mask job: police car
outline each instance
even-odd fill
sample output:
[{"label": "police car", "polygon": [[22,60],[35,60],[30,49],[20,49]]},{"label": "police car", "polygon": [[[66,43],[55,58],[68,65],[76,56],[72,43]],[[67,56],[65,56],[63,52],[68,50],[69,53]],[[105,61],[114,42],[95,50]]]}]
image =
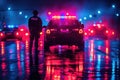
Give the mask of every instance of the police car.
[{"label": "police car", "polygon": [[77,16],[72,16],[68,15],[66,16],[52,16],[52,19],[51,19],[46,27],[45,43],[45,49],[49,50],[49,47],[53,45],[66,45],[70,46],[74,45],[78,47],[78,50],[84,50],[84,25],[79,22],[76,17]]}]

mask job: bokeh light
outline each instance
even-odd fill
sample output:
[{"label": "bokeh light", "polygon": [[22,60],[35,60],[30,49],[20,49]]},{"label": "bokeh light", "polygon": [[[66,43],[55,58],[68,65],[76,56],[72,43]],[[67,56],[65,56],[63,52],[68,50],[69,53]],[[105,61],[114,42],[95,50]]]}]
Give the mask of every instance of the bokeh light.
[{"label": "bokeh light", "polygon": [[19,15],[22,15],[22,12],[20,10]]}]

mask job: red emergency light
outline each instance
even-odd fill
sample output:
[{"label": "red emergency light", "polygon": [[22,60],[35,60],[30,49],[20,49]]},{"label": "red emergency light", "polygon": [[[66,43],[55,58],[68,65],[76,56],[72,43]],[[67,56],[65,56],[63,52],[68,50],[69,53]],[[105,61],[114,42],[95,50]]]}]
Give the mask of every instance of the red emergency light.
[{"label": "red emergency light", "polygon": [[69,15],[69,13],[66,13],[66,15]]},{"label": "red emergency light", "polygon": [[16,33],[17,37],[19,34],[17,31]]},{"label": "red emergency light", "polygon": [[84,35],[86,36],[87,34],[85,31]]},{"label": "red emergency light", "polygon": [[106,31],[107,35],[109,31],[107,29]]},{"label": "red emergency light", "polygon": [[48,12],[48,15],[51,15],[51,12]]},{"label": "red emergency light", "polygon": [[91,29],[91,33],[94,33],[93,29],[92,31]]},{"label": "red emergency light", "polygon": [[27,36],[30,34],[26,33],[24,34]]},{"label": "red emergency light", "polygon": [[116,33],[112,32],[112,36],[113,35]]},{"label": "red emergency light", "polygon": [[20,31],[23,31],[25,29],[20,29]]},{"label": "red emergency light", "polygon": [[3,33],[0,33],[1,38],[3,35]]},{"label": "red emergency light", "polygon": [[98,26],[99,30],[101,27],[102,26]]}]

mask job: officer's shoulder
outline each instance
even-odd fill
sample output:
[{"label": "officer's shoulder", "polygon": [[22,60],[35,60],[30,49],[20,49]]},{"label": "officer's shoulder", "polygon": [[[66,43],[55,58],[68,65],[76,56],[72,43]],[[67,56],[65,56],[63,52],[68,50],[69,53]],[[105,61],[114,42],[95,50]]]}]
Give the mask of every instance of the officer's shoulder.
[{"label": "officer's shoulder", "polygon": [[30,21],[32,17],[33,19],[33,16],[29,18]]},{"label": "officer's shoulder", "polygon": [[39,16],[37,18],[41,19]]},{"label": "officer's shoulder", "polygon": [[40,19],[42,18],[38,17],[39,20],[42,20]]}]

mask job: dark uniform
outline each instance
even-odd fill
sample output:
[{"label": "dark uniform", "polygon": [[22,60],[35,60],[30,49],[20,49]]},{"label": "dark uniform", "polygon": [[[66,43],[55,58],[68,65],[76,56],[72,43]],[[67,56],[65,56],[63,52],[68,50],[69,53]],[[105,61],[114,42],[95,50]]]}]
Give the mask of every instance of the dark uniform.
[{"label": "dark uniform", "polygon": [[34,53],[35,57],[35,65],[38,65],[38,42],[40,35],[41,30],[42,32],[42,22],[41,18],[37,16],[38,14],[38,13],[35,9],[33,12],[33,16],[29,18],[28,27],[29,27],[30,37],[30,44],[29,48],[30,58],[30,64],[33,65],[32,52],[33,41],[35,38],[35,45],[34,43],[35,47],[35,55]]}]

